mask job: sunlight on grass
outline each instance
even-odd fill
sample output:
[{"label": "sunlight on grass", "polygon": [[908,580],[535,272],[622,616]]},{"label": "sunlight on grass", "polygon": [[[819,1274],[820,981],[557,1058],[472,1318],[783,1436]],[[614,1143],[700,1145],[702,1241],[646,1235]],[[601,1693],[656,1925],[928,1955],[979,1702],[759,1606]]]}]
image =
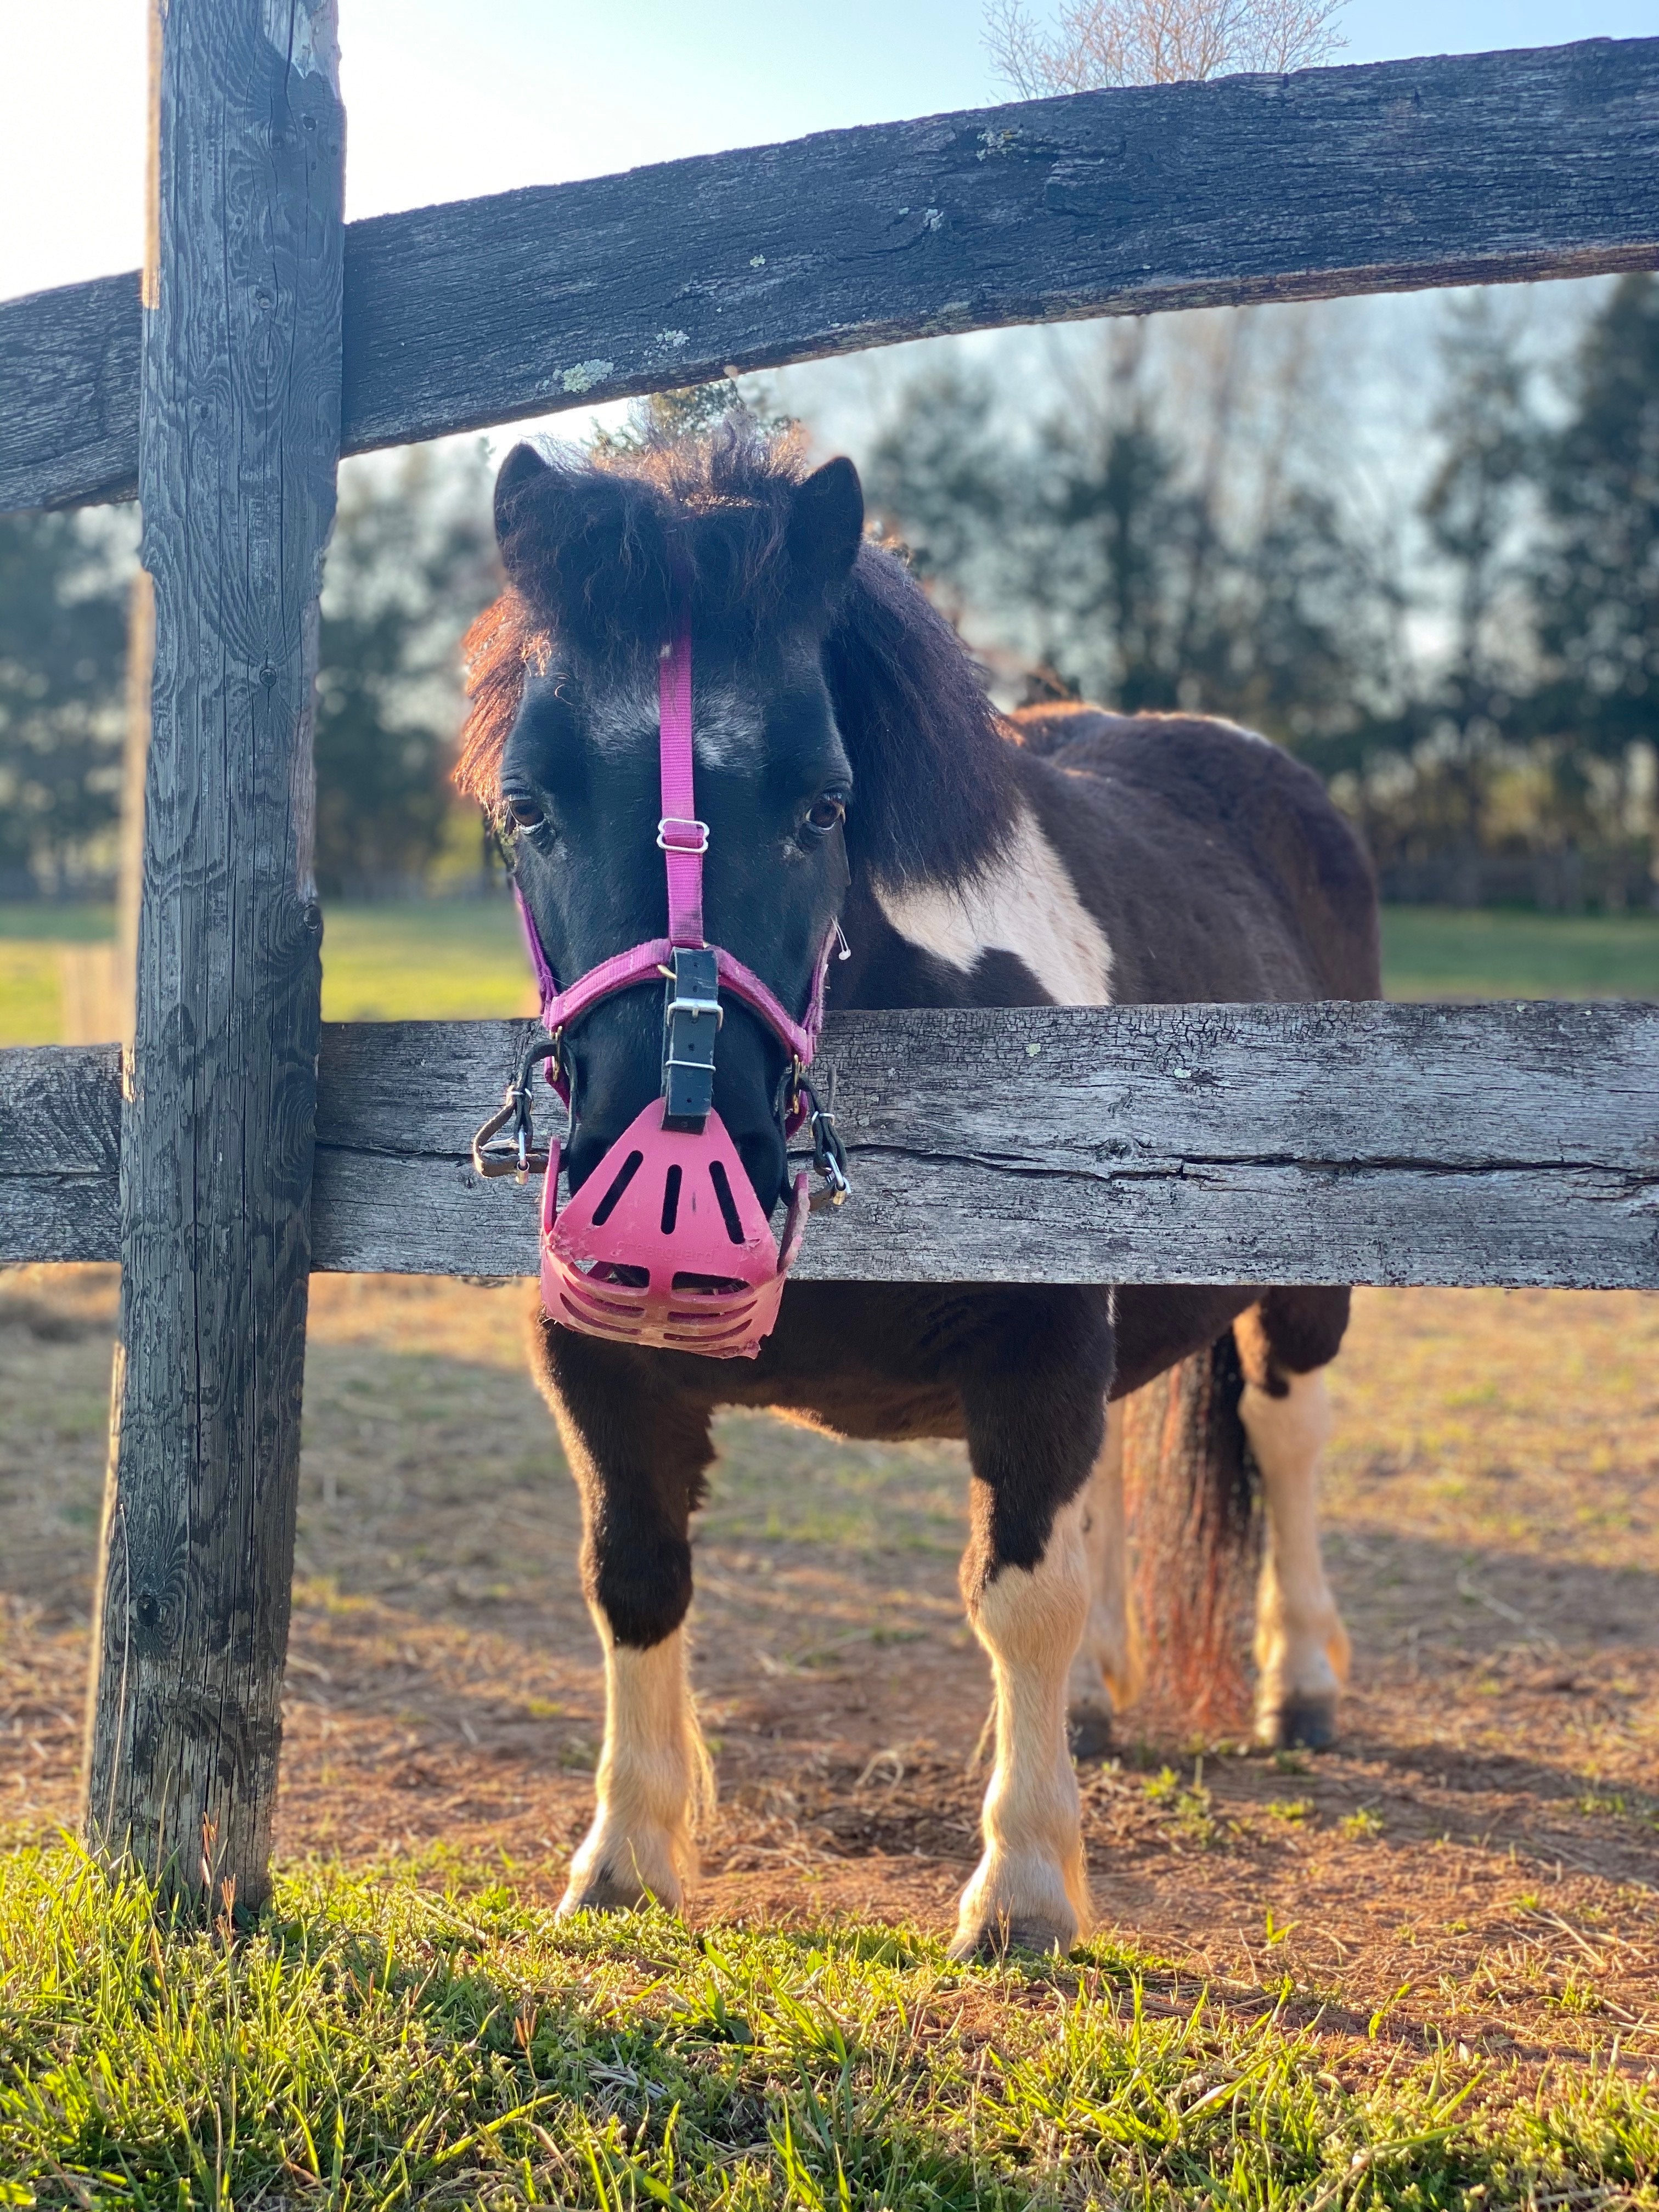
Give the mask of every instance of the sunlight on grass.
[{"label": "sunlight on grass", "polygon": [[[515,914],[505,896],[484,900],[326,906],[325,924],[323,1015],[330,1021],[482,1018],[532,1014],[536,1006]],[[1474,1000],[1485,998],[1616,996],[1659,998],[1659,915],[1567,916],[1499,910],[1474,911],[1399,908],[1384,910],[1384,985],[1390,998]],[[0,1045],[49,1042],[60,1035],[59,946],[106,939],[112,932],[112,908],[41,903],[0,905]]]},{"label": "sunlight on grass", "polygon": [[1608,2066],[1550,2078],[1535,2094],[1504,2097],[1498,2079],[1449,2055],[1340,2080],[1313,2029],[1290,2027],[1270,1995],[1224,2004],[1110,1942],[1059,1960],[957,1969],[931,1940],[884,1926],[762,1935],[728,1927],[700,1937],[658,1913],[559,1925],[501,1887],[419,1889],[405,1878],[289,1869],[254,1933],[159,1924],[138,1886],[113,1887],[70,1850],[0,1857],[0,2166],[9,2203],[151,2208],[282,2202],[352,2206],[793,2207],[918,2212],[1091,2202],[1196,2208],[1651,2203],[1659,2123],[1650,2093]]},{"label": "sunlight on grass", "polygon": [[532,1014],[538,1006],[516,913],[505,897],[450,902],[402,902],[368,906],[325,906],[323,1016],[328,1021],[484,1018]]},{"label": "sunlight on grass", "polygon": [[[505,896],[484,900],[325,907],[322,1018],[330,1021],[488,1018],[533,1014],[537,1006],[515,912]],[[108,940],[113,931],[112,908],[40,903],[0,905],[0,1046],[58,1042],[63,1018],[59,968],[63,946]]]}]

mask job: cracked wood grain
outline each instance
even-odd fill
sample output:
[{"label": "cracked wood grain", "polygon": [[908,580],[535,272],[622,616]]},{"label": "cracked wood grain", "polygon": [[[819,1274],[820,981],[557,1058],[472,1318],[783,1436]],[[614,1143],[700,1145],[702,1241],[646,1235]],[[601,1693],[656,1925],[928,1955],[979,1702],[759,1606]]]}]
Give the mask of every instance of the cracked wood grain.
[{"label": "cracked wood grain", "polygon": [[[155,641],[137,966],[137,1020],[118,1140],[118,1220],[123,1279],[86,1810],[89,1840],[111,1860],[129,1856],[171,1889],[257,1907],[265,1896],[290,1592],[310,1249],[309,1209],[320,995],[320,917],[311,887],[312,718],[321,563],[333,517],[339,418],[343,128],[334,55],[334,0],[167,0],[159,81],[157,284],[143,326],[141,463],[144,564],[155,584]],[[73,1178],[71,1243],[85,1244],[94,1211],[84,1163],[107,1160],[110,1058],[94,1053],[99,1106],[72,1126],[59,1103],[24,1154],[40,1211],[42,1170]],[[35,1063],[32,1097],[59,1097],[72,1055]]]},{"label": "cracked wood grain", "polygon": [[[827,1279],[1447,1283],[1659,1287],[1659,1006],[1527,1004],[1464,1007],[1376,1005],[938,1010],[831,1016],[816,1068],[851,1154],[854,1201],[812,1222],[799,1273]],[[500,1096],[526,1024],[440,1023],[327,1026],[322,1035],[314,1189],[313,1262],[318,1267],[498,1276],[535,1270],[535,1190],[476,1179],[466,1158],[471,1129]],[[13,1221],[14,1156],[0,1146],[3,1255],[46,1257],[38,1198]],[[76,1116],[64,1104],[59,1070],[48,1165],[56,1172],[70,1158]],[[86,1055],[87,1116],[95,1118],[108,1068]],[[80,1236],[64,1205],[61,1233]]]},{"label": "cracked wood grain", "polygon": [[[1101,92],[849,131],[357,222],[347,229],[343,441],[349,453],[945,331],[1198,306],[1576,275],[1653,266],[1659,257],[1659,40],[1649,38]],[[137,420],[137,278],[128,276],[35,295],[0,307],[0,509],[121,496],[135,483]]]}]

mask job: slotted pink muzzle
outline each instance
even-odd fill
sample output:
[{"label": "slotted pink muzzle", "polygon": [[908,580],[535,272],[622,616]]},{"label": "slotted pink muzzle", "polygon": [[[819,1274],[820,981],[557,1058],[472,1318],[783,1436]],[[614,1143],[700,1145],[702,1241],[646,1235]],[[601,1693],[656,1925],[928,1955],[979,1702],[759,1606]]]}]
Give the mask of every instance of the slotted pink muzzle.
[{"label": "slotted pink muzzle", "polygon": [[[833,926],[821,951],[805,1021],[795,1021],[761,978],[723,949],[706,947],[702,931],[702,872],[708,831],[694,814],[690,636],[684,623],[662,659],[659,696],[662,815],[657,842],[666,858],[670,935],[612,957],[562,990],[521,895],[520,907],[543,999],[542,1025],[554,1039],[600,999],[666,977],[664,1087],[603,1156],[562,1212],[558,1206],[561,1146],[550,1145],[542,1208],[540,1276],[544,1312],[560,1325],[611,1340],[722,1358],[753,1358],[776,1321],[785,1280],[799,1253],[809,1208],[805,1172],[794,1178],[780,1244],[720,1115],[712,1109],[714,1041],[723,1017],[718,994],[724,989],[767,1021],[789,1052],[796,1085],[785,1134],[794,1135],[809,1117],[802,1076],[812,1058],[822,1022]],[[679,1084],[700,1111],[671,1115],[671,1091]],[[548,1078],[568,1106],[568,1084],[554,1060]],[[836,1199],[847,1190],[836,1170]]]},{"label": "slotted pink muzzle", "polygon": [[544,1309],[550,1318],[586,1333],[629,1342],[724,1357],[753,1357],[776,1321],[785,1279],[799,1251],[808,1209],[805,1172],[794,1181],[781,1249],[720,1116],[711,1110],[702,1134],[663,1128],[665,1100],[651,1102],[604,1157],[561,1214],[556,1212],[557,1158],[550,1158],[544,1198],[541,1276]]}]

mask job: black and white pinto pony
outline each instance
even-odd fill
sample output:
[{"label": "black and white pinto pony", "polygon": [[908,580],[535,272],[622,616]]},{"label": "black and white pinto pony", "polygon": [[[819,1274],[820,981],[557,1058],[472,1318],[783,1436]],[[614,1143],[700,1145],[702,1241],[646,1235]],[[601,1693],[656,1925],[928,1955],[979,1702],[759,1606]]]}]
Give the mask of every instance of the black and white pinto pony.
[{"label": "black and white pinto pony", "polygon": [[[662,931],[666,892],[656,845],[659,654],[688,604],[696,672],[693,713],[697,811],[708,823],[707,929],[794,1010],[809,1003],[819,948],[838,915],[853,951],[831,978],[836,1008],[1329,1000],[1380,996],[1376,899],[1367,862],[1314,776],[1273,744],[1224,721],[1060,709],[1000,717],[964,648],[895,555],[866,541],[860,479],[845,459],[806,474],[796,446],[733,420],[710,433],[594,461],[514,449],[498,478],[495,521],[508,586],[468,639],[471,708],[457,781],[496,812],[523,899],[556,971],[570,977]],[[1329,1421],[1323,1377],[1348,1320],[1347,1290],[793,1283],[752,1363],[601,1340],[540,1319],[536,1363],[584,1504],[583,1585],[604,1650],[608,1705],[593,1825],[575,1856],[562,1910],[682,1904],[709,1777],[689,1689],[684,1626],[693,1592],[690,1524],[714,1456],[710,1416],[725,1404],[777,1408],[842,1437],[965,1438],[972,1477],[961,1591],[995,1684],[994,1765],[983,1808],[983,1855],[961,1899],[955,1955],[1071,1946],[1090,1915],[1067,1706],[1130,1699],[1137,1666],[1126,1594],[1119,1400],[1233,1331],[1243,1383],[1237,1407],[1262,1486],[1267,1537],[1257,1601],[1258,1730],[1267,1741],[1329,1740],[1347,1645],[1319,1559],[1316,1485]],[[564,1041],[574,1115],[566,1162],[573,1191],[659,1090],[661,1000],[635,988],[595,1005]],[[784,1050],[770,1027],[733,1003],[720,1033],[714,1101],[764,1208],[785,1192]]]}]

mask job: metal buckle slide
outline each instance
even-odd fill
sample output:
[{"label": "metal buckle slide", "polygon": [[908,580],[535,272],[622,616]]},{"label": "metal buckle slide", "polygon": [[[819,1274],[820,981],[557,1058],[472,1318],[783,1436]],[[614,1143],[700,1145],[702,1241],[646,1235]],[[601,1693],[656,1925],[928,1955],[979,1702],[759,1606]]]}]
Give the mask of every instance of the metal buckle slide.
[{"label": "metal buckle slide", "polygon": [[658,848],[665,852],[701,856],[706,854],[708,849],[710,831],[708,823],[697,818],[665,817],[659,820],[656,842]]}]

